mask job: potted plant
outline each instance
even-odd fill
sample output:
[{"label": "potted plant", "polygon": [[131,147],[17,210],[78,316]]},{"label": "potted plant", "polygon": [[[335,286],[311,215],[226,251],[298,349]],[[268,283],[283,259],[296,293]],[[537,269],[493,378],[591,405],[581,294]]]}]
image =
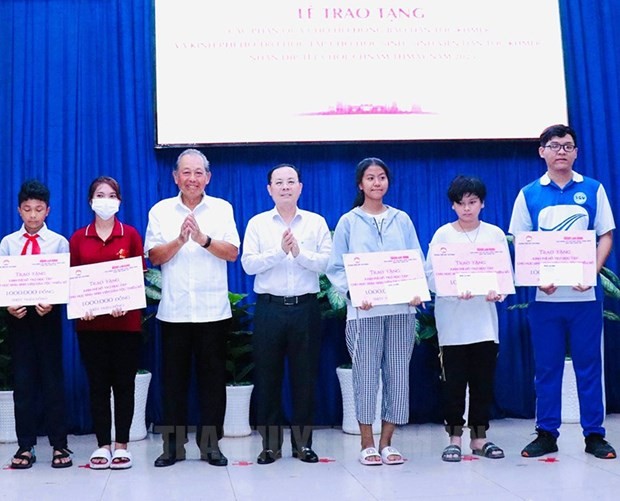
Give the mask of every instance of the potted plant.
[{"label": "potted plant", "polygon": [[8,329],[6,323],[7,310],[4,307],[0,309],[0,443],[12,443],[17,441],[17,437],[15,431],[15,425],[13,395],[12,386],[11,359],[8,343]]},{"label": "potted plant", "polygon": [[252,355],[252,332],[249,328],[252,319],[250,311],[252,304],[244,303],[247,294],[229,292],[229,298],[232,314],[232,324],[231,331],[227,340],[227,349],[226,368],[228,373],[227,396],[227,402],[224,425],[224,436],[231,437],[237,437],[251,435],[249,420],[249,416],[251,395],[254,387],[250,380],[254,366]]}]

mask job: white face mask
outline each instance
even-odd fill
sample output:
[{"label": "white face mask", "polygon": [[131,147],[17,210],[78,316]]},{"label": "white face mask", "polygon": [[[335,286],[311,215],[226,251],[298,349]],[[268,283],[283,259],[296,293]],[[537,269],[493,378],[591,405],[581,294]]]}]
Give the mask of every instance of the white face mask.
[{"label": "white face mask", "polygon": [[117,213],[119,209],[120,203],[120,199],[106,198],[96,198],[92,200],[91,205],[92,210],[102,219],[107,221]]}]

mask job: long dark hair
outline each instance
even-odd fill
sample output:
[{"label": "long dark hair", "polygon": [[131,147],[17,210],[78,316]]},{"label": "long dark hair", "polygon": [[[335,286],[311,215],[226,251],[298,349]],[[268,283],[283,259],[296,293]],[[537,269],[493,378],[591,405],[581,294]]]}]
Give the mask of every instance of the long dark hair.
[{"label": "long dark hair", "polygon": [[368,157],[359,162],[356,168],[355,180],[357,191],[356,197],[353,204],[353,208],[362,206],[364,202],[365,198],[364,192],[359,187],[362,181],[365,171],[371,166],[377,166],[383,169],[389,182],[391,182],[391,173],[389,168],[381,159],[374,157]]}]

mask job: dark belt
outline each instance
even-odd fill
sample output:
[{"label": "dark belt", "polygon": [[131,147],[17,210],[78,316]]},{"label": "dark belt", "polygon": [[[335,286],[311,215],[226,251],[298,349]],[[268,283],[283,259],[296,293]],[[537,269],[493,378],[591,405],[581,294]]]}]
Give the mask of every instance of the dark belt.
[{"label": "dark belt", "polygon": [[264,300],[270,302],[287,306],[292,306],[307,302],[317,298],[316,293],[308,293],[308,294],[297,296],[279,296],[268,294],[259,294],[258,296]]}]

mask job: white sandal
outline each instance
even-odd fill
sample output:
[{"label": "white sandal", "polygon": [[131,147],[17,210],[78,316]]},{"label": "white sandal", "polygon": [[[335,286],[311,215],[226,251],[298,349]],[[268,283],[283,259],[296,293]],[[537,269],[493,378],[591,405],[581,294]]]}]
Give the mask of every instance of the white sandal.
[{"label": "white sandal", "polygon": [[383,463],[380,461],[373,461],[368,458],[375,457],[381,457],[379,453],[375,447],[369,447],[360,451],[359,457],[359,461],[362,465],[366,465],[371,466],[381,465]]},{"label": "white sandal", "polygon": [[132,455],[127,449],[115,449],[110,466],[110,469],[120,470],[123,469],[127,469],[132,467]]},{"label": "white sandal", "polygon": [[[401,453],[395,448],[391,446],[385,446],[381,451],[381,456],[383,464],[390,465],[404,464],[404,459]],[[390,459],[390,456],[398,456],[400,459]]]},{"label": "white sandal", "polygon": [[[110,468],[111,463],[112,455],[110,450],[102,447],[95,450],[91,455],[89,461],[89,465],[90,469],[101,470]],[[106,460],[102,463],[93,462],[94,458],[95,459]]]}]

